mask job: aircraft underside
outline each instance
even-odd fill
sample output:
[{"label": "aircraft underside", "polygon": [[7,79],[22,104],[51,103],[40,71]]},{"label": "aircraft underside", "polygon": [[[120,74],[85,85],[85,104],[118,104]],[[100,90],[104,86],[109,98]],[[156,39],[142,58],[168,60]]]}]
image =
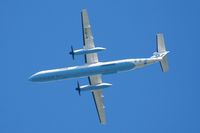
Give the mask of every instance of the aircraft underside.
[{"label": "aircraft underside", "polygon": [[[64,68],[41,71],[37,73],[32,75],[28,80],[35,82],[45,82],[65,79],[78,78],[83,77],[87,77],[89,84],[87,85],[80,86],[79,82],[77,82],[77,87],[76,89],[80,95],[82,91],[91,91],[93,97],[99,120],[101,124],[106,124],[105,108],[103,100],[103,89],[111,86],[113,84],[107,83],[102,82],[102,75],[115,73],[132,70],[146,66],[152,64],[159,61],[163,72],[168,71],[168,67],[167,56],[166,56],[169,51],[166,51],[163,34],[158,33],[156,37],[157,45],[157,51],[149,58],[129,59],[107,62],[100,62],[97,53],[106,50],[106,48],[100,47],[95,47],[94,40],[86,9],[83,9],[81,13],[83,36],[83,48],[76,50],[72,47],[70,53],[73,59],[75,59],[75,56],[82,55],[85,57],[85,65],[81,66],[68,67]],[[112,46],[115,47],[117,46]]]}]

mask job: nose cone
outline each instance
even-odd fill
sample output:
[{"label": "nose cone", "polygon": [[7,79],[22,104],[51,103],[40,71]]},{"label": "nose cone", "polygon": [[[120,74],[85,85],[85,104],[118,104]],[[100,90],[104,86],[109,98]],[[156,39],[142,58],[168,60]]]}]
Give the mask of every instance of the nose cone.
[{"label": "nose cone", "polygon": [[28,80],[32,82],[37,82],[38,80],[38,79],[37,75],[33,74],[35,75],[30,76]]},{"label": "nose cone", "polygon": [[28,80],[34,82],[34,75],[33,75],[31,76],[30,76]]}]

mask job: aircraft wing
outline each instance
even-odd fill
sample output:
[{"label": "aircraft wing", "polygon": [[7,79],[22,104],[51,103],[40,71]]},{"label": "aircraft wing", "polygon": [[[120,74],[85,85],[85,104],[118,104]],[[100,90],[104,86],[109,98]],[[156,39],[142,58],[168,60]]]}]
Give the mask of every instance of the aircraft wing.
[{"label": "aircraft wing", "polygon": [[[98,115],[99,119],[101,124],[105,124],[106,122],[105,112],[104,107],[105,109],[103,102],[103,91],[101,90],[94,90],[96,91],[92,91],[93,98],[94,100]],[[96,75],[94,76],[90,76],[88,77],[89,79],[90,84],[93,85],[97,84],[102,83],[101,75]]]},{"label": "aircraft wing", "polygon": [[[84,48],[86,49],[90,49],[95,47],[93,38],[91,28],[89,21],[89,20],[86,9],[83,9],[81,15],[82,20],[83,40]],[[85,63],[90,64],[97,63],[98,61],[98,57],[97,53],[92,53],[90,54],[86,54],[85,57]]]},{"label": "aircraft wing", "polygon": [[[89,20],[86,9],[83,9],[81,13],[82,23],[83,37],[84,49],[90,49],[95,47],[93,38],[91,28],[89,21]],[[97,111],[99,118],[101,124],[105,124],[106,121],[104,107],[103,103],[103,99],[102,90],[94,90],[96,91],[92,91],[93,98],[96,106]],[[85,55],[85,63],[89,64],[93,64],[98,62],[98,57],[97,53],[90,53]],[[90,85],[95,85],[101,83],[102,83],[101,75],[97,75],[93,76],[89,76],[88,78]]]}]

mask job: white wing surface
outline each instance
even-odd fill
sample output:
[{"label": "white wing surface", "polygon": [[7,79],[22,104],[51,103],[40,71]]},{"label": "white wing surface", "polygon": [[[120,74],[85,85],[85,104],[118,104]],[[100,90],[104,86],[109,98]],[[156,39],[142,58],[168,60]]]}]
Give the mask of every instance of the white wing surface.
[{"label": "white wing surface", "polygon": [[[95,47],[90,24],[86,9],[83,9],[81,13],[82,22],[83,38],[84,48],[86,49],[90,49]],[[101,124],[105,124],[106,122],[104,107],[103,103],[103,99],[102,90],[94,90],[96,91],[92,91],[93,98],[94,100],[98,115],[99,119]],[[86,54],[85,57],[85,63],[89,64],[93,64],[98,62],[98,57],[97,53],[92,53],[90,54]],[[89,76],[88,78],[90,85],[95,85],[101,83],[102,83],[101,75],[97,75],[93,76]]]},{"label": "white wing surface", "polygon": [[[81,14],[82,22],[83,38],[84,48],[86,49],[90,49],[95,47],[93,38],[91,28],[89,21],[89,20],[86,9],[83,9]],[[90,64],[97,63],[98,61],[98,57],[97,53],[93,53],[85,55],[85,63]]]}]

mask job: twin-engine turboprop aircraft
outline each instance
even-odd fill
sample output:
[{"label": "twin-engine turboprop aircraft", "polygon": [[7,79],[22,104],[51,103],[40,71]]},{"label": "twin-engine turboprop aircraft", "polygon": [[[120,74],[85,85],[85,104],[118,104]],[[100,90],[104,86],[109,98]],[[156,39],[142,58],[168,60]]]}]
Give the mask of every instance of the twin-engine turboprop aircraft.
[{"label": "twin-engine turboprop aircraft", "polygon": [[89,85],[80,86],[78,81],[77,84],[78,87],[76,89],[80,95],[81,91],[91,91],[93,96],[99,118],[101,124],[105,124],[106,120],[103,101],[103,89],[111,86],[112,84],[102,82],[102,75],[121,72],[124,71],[133,70],[158,62],[160,62],[163,73],[164,72],[168,71],[167,54],[168,52],[165,47],[163,34],[159,33],[156,37],[157,41],[157,51],[152,54],[154,55],[149,58],[128,59],[120,60],[105,62],[99,62],[97,53],[105,50],[105,48],[99,47],[95,47],[90,25],[88,17],[87,12],[84,8],[81,13],[82,22],[83,36],[83,45],[84,43],[83,49],[75,50],[74,51],[72,46],[71,49],[70,55],[71,53],[73,60],[76,55],[84,55],[85,57],[85,62],[86,64],[82,66],[78,66],[62,68],[49,70],[41,71],[33,75],[29,78],[30,81],[37,82],[45,82],[58,80],[84,77],[88,77],[89,83]]}]

